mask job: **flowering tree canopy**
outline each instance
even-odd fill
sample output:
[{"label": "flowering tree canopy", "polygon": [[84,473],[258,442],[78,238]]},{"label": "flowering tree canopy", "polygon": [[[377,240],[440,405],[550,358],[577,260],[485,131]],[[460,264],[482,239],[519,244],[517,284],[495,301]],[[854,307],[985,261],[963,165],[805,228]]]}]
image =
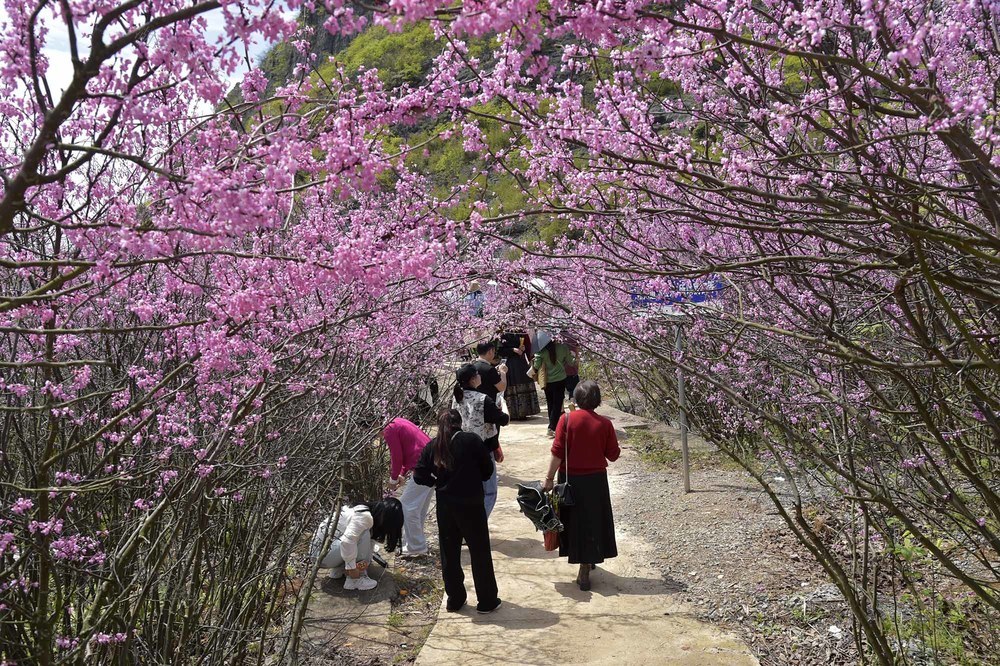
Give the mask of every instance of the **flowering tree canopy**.
[{"label": "flowering tree canopy", "polygon": [[[398,159],[377,137],[406,112],[370,77],[316,90],[309,81],[289,84],[265,100],[261,73],[252,67],[242,80],[240,105],[225,105],[222,95],[252,40],[293,39],[297,26],[291,4],[140,2],[8,2],[2,25],[4,126],[1,145],[0,256],[4,274],[0,315],[3,491],[0,512],[0,661],[31,663],[112,658],[116,650],[142,661],[173,661],[208,652],[221,664],[294,648],[294,631],[274,633],[271,625],[283,626],[282,581],[302,575],[290,559],[299,540],[346,493],[364,488],[344,485],[343,464],[354,464],[346,478],[357,480],[381,423],[401,410],[440,350],[449,348],[447,313],[436,312],[431,271],[455,250],[453,234],[418,176],[395,168]],[[57,37],[69,44],[72,74],[62,91],[49,84],[59,77],[44,45]],[[403,367],[393,359],[404,353],[414,361]]]},{"label": "flowering tree canopy", "polygon": [[[472,272],[499,283],[485,314],[496,325],[545,317],[578,329],[593,355],[625,360],[657,401],[672,391],[655,374],[680,366],[693,381],[692,421],[762,482],[793,531],[824,566],[853,609],[860,652],[883,664],[901,658],[901,621],[882,606],[887,587],[906,589],[934,625],[939,602],[960,603],[996,625],[1000,512],[997,487],[1000,200],[996,83],[1000,76],[1000,4],[992,0],[712,0],[660,3],[637,0],[300,2],[49,2],[8,0],[0,27],[4,122],[0,151],[0,263],[5,271],[0,309],[3,492],[0,510],[0,630],[10,659],[45,663],[124,650],[141,660],[206,651],[227,662],[272,650],[273,594],[297,535],[310,527],[252,507],[334,506],[340,467],[400,404],[389,386],[409,385],[457,341],[466,322],[454,315],[452,289]],[[322,12],[324,30],[349,35],[375,24],[394,32],[424,21],[439,46],[424,78],[390,85],[374,69],[351,72],[308,54],[295,14]],[[303,52],[292,80],[271,86],[246,52],[253,41],[284,40]],[[477,166],[444,186],[421,171],[426,156],[455,146]],[[225,570],[245,599],[209,579],[234,558],[221,534],[252,534],[244,567]],[[73,71],[62,91],[55,87],[47,42],[66,41]],[[790,500],[770,486],[768,464],[794,482]],[[547,243],[511,232],[544,225],[560,229]],[[722,289],[707,305],[687,297],[706,282]],[[270,534],[245,521],[248,514],[284,526]],[[686,328],[687,352],[672,353],[677,326]],[[928,579],[942,580],[938,599],[922,596]],[[840,517],[835,527],[814,521],[816,509]],[[541,277],[549,289],[528,294],[522,286]],[[232,634],[212,629],[226,622],[245,628]],[[239,102],[224,93],[239,78]],[[423,367],[400,367],[401,352]]]}]

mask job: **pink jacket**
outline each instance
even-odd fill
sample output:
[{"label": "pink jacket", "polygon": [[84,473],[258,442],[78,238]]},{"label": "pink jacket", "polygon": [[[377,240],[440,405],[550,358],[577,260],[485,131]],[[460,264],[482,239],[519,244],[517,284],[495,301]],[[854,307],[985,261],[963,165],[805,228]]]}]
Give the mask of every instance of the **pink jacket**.
[{"label": "pink jacket", "polygon": [[384,428],[383,433],[390,454],[391,468],[391,478],[396,479],[413,469],[416,465],[421,453],[430,440],[429,436],[424,433],[418,426],[403,418],[396,418]]}]

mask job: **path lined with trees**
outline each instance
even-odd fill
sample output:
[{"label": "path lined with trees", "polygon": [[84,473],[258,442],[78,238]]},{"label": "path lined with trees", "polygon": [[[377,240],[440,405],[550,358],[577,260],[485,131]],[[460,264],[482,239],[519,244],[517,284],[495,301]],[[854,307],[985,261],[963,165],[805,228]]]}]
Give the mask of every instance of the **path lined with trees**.
[{"label": "path lined with trees", "polygon": [[[115,660],[220,663],[295,660],[315,568],[296,547],[349,493],[377,496],[384,480],[373,437],[474,330],[483,334],[533,324],[575,331],[596,375],[606,372],[639,393],[654,418],[675,413],[677,371],[686,376],[690,425],[755,478],[784,522],[852,608],[851,636],[864,663],[990,663],[1000,651],[1000,258],[1000,8],[995,0],[864,0],[451,2],[98,0],[84,3],[11,0],[0,17],[0,503],[0,661],[43,664]],[[271,81],[248,53],[256,40],[295,50],[287,80]],[[377,47],[389,39],[415,45],[421,66],[394,73]],[[461,300],[471,278],[487,291],[483,318],[469,316]],[[773,466],[792,488],[787,495],[774,486]]]},{"label": "path lined with trees", "polygon": [[[471,609],[456,614],[441,612],[415,663],[419,666],[454,664],[536,664],[556,661],[570,663],[639,663],[753,666],[758,663],[736,636],[693,617],[693,609],[675,599],[676,584],[648,565],[650,545],[639,533],[618,534],[619,557],[605,562],[592,574],[593,588],[583,593],[573,581],[576,567],[544,550],[541,533],[517,510],[516,484],[538,480],[548,465],[551,440],[545,436],[546,421],[537,418],[502,429],[506,459],[502,466],[499,498],[490,522],[496,575],[504,605],[494,614],[478,617]],[[612,501],[622,501],[615,483],[615,465],[608,470],[613,489]],[[466,561],[467,584],[471,585],[471,573]]]}]

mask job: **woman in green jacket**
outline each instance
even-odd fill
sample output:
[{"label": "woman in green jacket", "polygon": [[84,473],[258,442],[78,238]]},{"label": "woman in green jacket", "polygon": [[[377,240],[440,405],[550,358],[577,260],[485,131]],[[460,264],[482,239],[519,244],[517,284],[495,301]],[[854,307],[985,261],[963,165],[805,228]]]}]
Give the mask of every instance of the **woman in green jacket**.
[{"label": "woman in green jacket", "polygon": [[536,354],[533,363],[533,369],[540,375],[544,374],[545,379],[544,392],[546,398],[548,418],[548,437],[554,437],[557,424],[562,413],[565,393],[565,385],[567,376],[566,365],[572,362],[572,353],[565,344],[551,341]]}]

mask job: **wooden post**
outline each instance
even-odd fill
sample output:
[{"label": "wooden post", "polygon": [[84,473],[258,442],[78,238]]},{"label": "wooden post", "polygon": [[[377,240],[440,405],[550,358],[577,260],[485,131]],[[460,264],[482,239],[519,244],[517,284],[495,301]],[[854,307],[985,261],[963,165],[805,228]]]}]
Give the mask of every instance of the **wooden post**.
[{"label": "wooden post", "polygon": [[[685,493],[691,493],[689,452],[688,447],[688,423],[684,373],[682,368],[678,365],[677,372],[678,401],[679,411],[679,421],[681,437],[682,468],[684,489]],[[676,350],[680,356],[684,349],[683,323],[678,322],[676,340]]]}]

